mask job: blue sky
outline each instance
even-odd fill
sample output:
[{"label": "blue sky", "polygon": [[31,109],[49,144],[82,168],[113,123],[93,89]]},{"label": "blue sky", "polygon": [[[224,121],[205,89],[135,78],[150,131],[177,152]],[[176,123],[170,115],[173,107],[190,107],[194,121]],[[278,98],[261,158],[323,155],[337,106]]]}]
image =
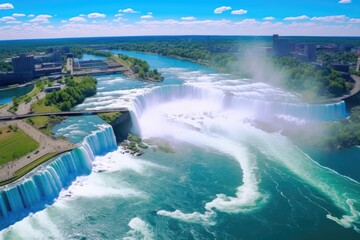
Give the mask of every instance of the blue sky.
[{"label": "blue sky", "polygon": [[68,37],[105,36],[167,35],[270,35],[274,33],[285,35],[360,36],[360,2],[356,0],[233,0],[183,0],[179,1],[161,0],[139,0],[135,1],[125,0],[36,0],[32,1],[18,0],[0,0],[0,39],[45,38]]}]

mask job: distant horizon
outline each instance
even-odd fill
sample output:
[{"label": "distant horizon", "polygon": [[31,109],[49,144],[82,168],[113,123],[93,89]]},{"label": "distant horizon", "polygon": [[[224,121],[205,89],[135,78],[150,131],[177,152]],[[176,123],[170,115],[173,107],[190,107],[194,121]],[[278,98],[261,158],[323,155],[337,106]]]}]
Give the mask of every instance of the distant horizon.
[{"label": "distant horizon", "polygon": [[[82,36],[76,37],[78,36],[70,37],[60,37],[38,38],[32,38],[12,39],[0,39],[0,42],[13,41],[21,41],[42,40],[51,40],[72,39],[81,39],[102,38],[135,38],[140,37],[138,38],[155,37],[267,37],[271,38],[274,34],[278,34],[276,33],[269,35],[222,35],[220,34],[216,35],[217,34],[210,35],[197,35],[193,34],[185,35],[136,35],[104,36]],[[280,37],[293,38],[299,37],[318,38],[360,38],[360,36],[336,36],[329,35],[325,36],[321,35],[281,35],[279,34]]]},{"label": "distant horizon", "polygon": [[64,0],[39,0],[35,2],[31,2],[20,0],[2,0],[0,4],[0,40],[70,38],[83,37],[141,36],[196,35],[224,35],[266,36],[275,33],[288,36],[360,36],[360,19],[358,11],[360,7],[360,2],[349,0],[305,0],[301,1],[275,0],[268,2],[264,2],[260,0],[245,1],[231,0],[211,0],[206,2],[198,0],[185,0],[175,3],[164,0],[159,0],[150,4],[146,0],[131,1],[95,0],[88,2],[83,1],[75,2]]}]

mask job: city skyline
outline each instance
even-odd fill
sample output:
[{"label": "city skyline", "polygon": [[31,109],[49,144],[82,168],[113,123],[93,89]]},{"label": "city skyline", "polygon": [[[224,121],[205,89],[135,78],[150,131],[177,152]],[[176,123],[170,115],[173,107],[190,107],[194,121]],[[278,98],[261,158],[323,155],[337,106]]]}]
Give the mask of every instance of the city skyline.
[{"label": "city skyline", "polygon": [[228,0],[220,1],[210,0],[205,4],[201,1],[184,1],[173,3],[163,0],[152,3],[142,0],[135,2],[126,1],[116,2],[109,0],[95,0],[91,2],[79,1],[75,2],[54,0],[50,1],[40,0],[36,3],[17,0],[0,1],[0,40],[15,39],[108,36],[174,35],[270,35],[275,32],[287,36],[297,35],[312,36],[360,36],[360,19],[357,12],[360,7],[359,2],[348,0],[323,0],[314,2],[309,0],[294,2],[290,2],[283,0],[276,0],[265,3],[259,0],[249,1]]}]

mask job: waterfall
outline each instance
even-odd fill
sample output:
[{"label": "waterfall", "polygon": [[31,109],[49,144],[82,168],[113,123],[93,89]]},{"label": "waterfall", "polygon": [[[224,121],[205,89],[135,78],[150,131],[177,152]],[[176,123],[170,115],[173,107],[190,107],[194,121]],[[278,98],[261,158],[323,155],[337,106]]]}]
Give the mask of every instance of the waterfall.
[{"label": "waterfall", "polygon": [[117,148],[116,140],[111,126],[107,125],[102,125],[99,130],[86,137],[81,146],[73,150],[58,157],[49,164],[40,168],[35,172],[33,172],[24,177],[21,183],[15,183],[10,186],[6,186],[1,189],[0,196],[0,229],[4,228],[29,214],[30,212],[39,210],[47,204],[52,203],[59,194],[61,190],[70,185],[78,176],[90,174],[92,169],[92,162],[96,155],[102,155],[108,152],[113,151]]},{"label": "waterfall", "polygon": [[182,99],[193,100],[205,100],[210,103],[222,103],[224,110],[246,111],[256,118],[260,118],[271,119],[277,115],[287,115],[307,120],[318,121],[335,121],[345,118],[347,114],[344,101],[336,103],[322,104],[308,104],[296,102],[285,102],[260,100],[242,96],[236,96],[232,94],[225,93],[219,90],[215,90],[188,85],[167,85],[169,86],[156,87],[148,90],[134,97],[131,109],[132,119],[136,132],[140,132],[137,121],[145,110],[157,105],[158,104]]}]

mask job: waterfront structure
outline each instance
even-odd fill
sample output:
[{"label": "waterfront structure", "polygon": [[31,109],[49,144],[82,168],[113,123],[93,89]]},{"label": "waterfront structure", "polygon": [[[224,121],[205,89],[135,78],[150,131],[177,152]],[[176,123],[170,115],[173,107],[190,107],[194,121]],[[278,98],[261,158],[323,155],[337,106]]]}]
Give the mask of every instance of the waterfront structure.
[{"label": "waterfront structure", "polygon": [[29,72],[34,72],[35,70],[35,63],[34,56],[26,56],[25,54],[21,54],[17,57],[12,58],[12,65],[14,73]]},{"label": "waterfront structure", "polygon": [[53,86],[45,88],[45,92],[52,92],[61,90],[61,85],[59,83],[55,83]]},{"label": "waterfront structure", "polygon": [[12,62],[13,72],[3,73],[0,74],[0,86],[3,86],[15,84],[22,84],[33,80],[35,73],[35,64],[34,57],[32,56],[27,56],[24,54],[22,54],[17,57],[12,58]]},{"label": "waterfront structure", "polygon": [[76,59],[73,60],[73,65],[69,64],[69,65],[71,65],[73,70],[72,74],[75,75],[100,74],[98,73],[109,73],[122,72],[126,70],[121,64],[117,62],[112,59],[102,60],[81,60],[83,61]]},{"label": "waterfront structure", "polygon": [[349,72],[349,65],[347,64],[332,64],[332,68],[337,71],[347,73]]},{"label": "waterfront structure", "polygon": [[[26,56],[25,54],[21,54],[18,56],[11,59],[13,70],[13,72],[0,73],[0,86],[4,86],[16,84],[23,84],[27,82],[31,81],[36,78],[62,73],[62,53],[58,50],[50,54],[41,56]],[[54,50],[49,48],[48,53]]]}]

